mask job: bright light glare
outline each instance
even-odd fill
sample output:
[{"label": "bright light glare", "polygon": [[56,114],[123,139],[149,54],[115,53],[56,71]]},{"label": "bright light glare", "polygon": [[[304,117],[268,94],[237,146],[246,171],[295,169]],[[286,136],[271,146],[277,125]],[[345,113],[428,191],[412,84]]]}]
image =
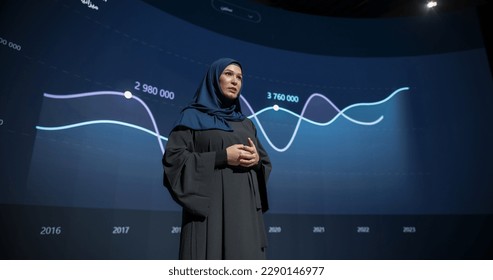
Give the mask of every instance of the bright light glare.
[{"label": "bright light glare", "polygon": [[125,98],[130,99],[132,98],[132,93],[129,91],[125,91],[124,94]]},{"label": "bright light glare", "polygon": [[437,6],[437,1],[428,1],[427,6],[428,8],[432,8],[436,6]]},{"label": "bright light glare", "polygon": [[279,110],[279,106],[277,104],[273,106],[274,111],[278,111]]}]

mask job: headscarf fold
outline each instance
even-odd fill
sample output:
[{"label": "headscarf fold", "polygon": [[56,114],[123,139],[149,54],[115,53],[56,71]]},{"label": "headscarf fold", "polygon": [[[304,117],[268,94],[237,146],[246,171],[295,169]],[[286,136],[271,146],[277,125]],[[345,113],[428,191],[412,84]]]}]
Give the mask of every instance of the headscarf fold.
[{"label": "headscarf fold", "polygon": [[217,129],[227,131],[233,131],[226,121],[242,121],[245,117],[241,111],[239,99],[241,88],[238,93],[238,97],[234,100],[230,100],[224,96],[221,90],[219,82],[219,77],[227,66],[231,64],[237,64],[241,69],[241,64],[236,60],[229,58],[222,58],[213,62],[197,90],[194,97],[189,105],[182,110],[179,118],[173,127],[173,129],[179,126],[183,126],[195,130],[202,130]]}]

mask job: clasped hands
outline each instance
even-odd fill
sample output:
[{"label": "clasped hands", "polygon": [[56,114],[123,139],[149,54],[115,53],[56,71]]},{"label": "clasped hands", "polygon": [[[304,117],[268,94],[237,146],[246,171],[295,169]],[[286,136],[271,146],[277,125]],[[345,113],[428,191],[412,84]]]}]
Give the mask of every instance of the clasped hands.
[{"label": "clasped hands", "polygon": [[251,167],[256,165],[259,161],[259,156],[257,152],[256,147],[253,142],[249,137],[248,140],[248,145],[238,144],[233,145],[226,148],[227,156],[227,161],[229,165],[234,166]]}]

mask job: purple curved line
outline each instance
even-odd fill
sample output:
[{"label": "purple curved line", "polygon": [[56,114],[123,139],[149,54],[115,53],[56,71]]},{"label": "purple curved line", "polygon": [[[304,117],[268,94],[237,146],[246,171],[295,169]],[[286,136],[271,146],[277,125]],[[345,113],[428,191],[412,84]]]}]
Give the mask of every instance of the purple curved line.
[{"label": "purple curved line", "polygon": [[[256,115],[255,114],[254,110],[253,109],[249,103],[245,98],[245,97],[242,96],[244,95],[240,95],[240,97],[244,102],[252,113],[252,115]],[[253,117],[256,118],[255,116]]]},{"label": "purple curved line", "polygon": [[[300,115],[302,118],[310,101],[315,97],[320,97],[329,103],[339,114],[341,111],[332,101],[325,96],[319,93],[314,93],[310,95],[305,103]],[[240,97],[245,103],[253,115],[256,113],[247,101],[241,94]]]},{"label": "purple curved line", "polygon": [[325,100],[339,113],[342,111],[329,99],[325,96],[319,93],[314,93],[312,94],[311,94],[305,103],[305,104],[300,115],[302,118],[304,115],[304,113],[310,101],[315,97],[320,97]]},{"label": "purple curved line", "polygon": [[279,150],[285,151],[289,147],[290,147],[294,140],[297,134],[298,129],[299,131],[300,124],[303,118],[304,118],[304,114],[309,103],[314,97],[320,97],[327,101],[339,114],[341,111],[332,101],[323,95],[318,93],[314,93],[309,96],[309,97],[305,103],[302,110],[299,118],[292,135],[288,143],[284,148],[283,148]]},{"label": "purple curved line", "polygon": [[[52,94],[44,93],[44,96],[47,97],[57,99],[67,99],[85,97],[89,96],[106,95],[113,95],[124,96],[124,94],[120,92],[104,91],[100,91],[98,92],[92,92],[75,94],[63,95],[56,95]],[[152,113],[148,107],[143,100],[142,100],[138,97],[132,94],[132,98],[136,99],[146,110],[149,116],[154,127],[160,148],[163,154],[164,154],[164,147],[162,143],[160,138],[160,134],[155,120]]]},{"label": "purple curved line", "polygon": [[240,96],[247,106],[251,112],[257,122],[259,126],[259,128],[264,135],[269,144],[276,150],[282,152],[283,152],[289,148],[294,140],[297,134],[301,122],[304,117],[304,114],[309,103],[314,97],[320,97],[327,101],[340,115],[341,111],[330,99],[329,99],[323,95],[318,93],[312,93],[308,98],[303,107],[303,108],[292,135],[287,145],[283,148],[277,148],[271,141],[257,117],[253,109],[246,99],[241,95]]}]

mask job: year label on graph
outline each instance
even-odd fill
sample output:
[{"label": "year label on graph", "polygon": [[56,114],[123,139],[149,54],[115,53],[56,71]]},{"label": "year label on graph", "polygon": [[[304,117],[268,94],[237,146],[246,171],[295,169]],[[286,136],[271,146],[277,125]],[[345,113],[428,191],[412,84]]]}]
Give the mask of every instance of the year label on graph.
[{"label": "year label on graph", "polygon": [[128,234],[130,229],[130,227],[128,226],[114,226],[113,229],[112,234],[116,235],[123,234]]}]

